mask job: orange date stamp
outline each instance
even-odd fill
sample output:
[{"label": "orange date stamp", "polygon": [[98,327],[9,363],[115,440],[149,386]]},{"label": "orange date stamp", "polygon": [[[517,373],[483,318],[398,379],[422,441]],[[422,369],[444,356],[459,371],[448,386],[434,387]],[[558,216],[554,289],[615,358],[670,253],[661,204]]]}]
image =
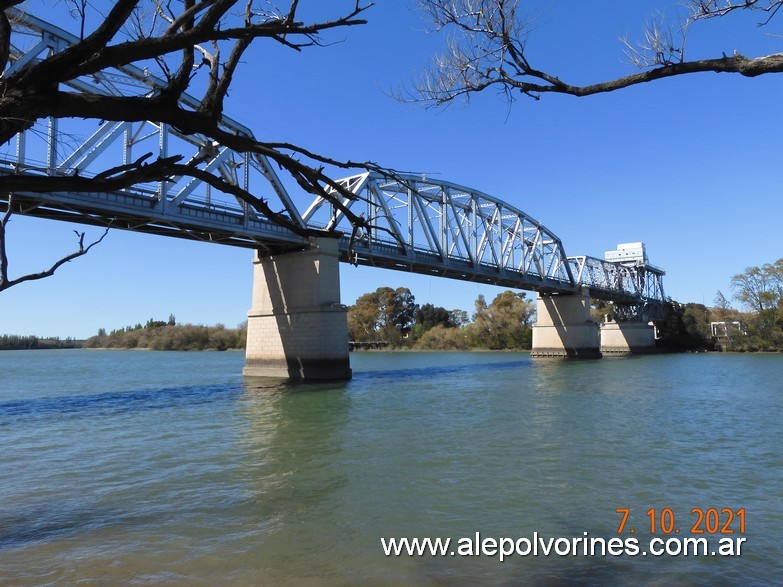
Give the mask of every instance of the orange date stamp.
[{"label": "orange date stamp", "polygon": [[[703,508],[695,507],[690,510],[690,516],[684,528],[687,528],[690,523],[689,534],[698,535],[706,534],[710,535],[745,534],[745,509],[719,508]],[[660,509],[651,508],[645,512],[646,518],[645,527],[649,529],[649,534],[679,534],[683,528],[679,526],[673,509],[667,507]],[[616,508],[616,512],[622,516],[618,526],[617,533],[622,534],[627,531],[632,534],[637,531],[631,522],[631,508]]]}]

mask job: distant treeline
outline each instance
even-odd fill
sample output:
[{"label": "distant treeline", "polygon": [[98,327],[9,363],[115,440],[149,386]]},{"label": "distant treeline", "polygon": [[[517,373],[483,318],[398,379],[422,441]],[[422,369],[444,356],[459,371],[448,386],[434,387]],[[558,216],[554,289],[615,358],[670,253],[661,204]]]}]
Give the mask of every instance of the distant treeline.
[{"label": "distant treeline", "polygon": [[747,311],[741,311],[732,307],[724,295],[718,291],[712,308],[695,308],[690,317],[691,328],[701,336],[710,337],[717,349],[729,351],[783,351],[783,257],[774,262],[761,265],[748,267],[741,273],[734,275],[731,281],[734,297]]},{"label": "distant treeline", "polygon": [[82,341],[70,338],[62,340],[58,337],[45,337],[31,336],[9,335],[2,335],[0,338],[0,350],[30,350],[37,349],[41,350],[52,349],[63,349],[80,348],[82,345]]},{"label": "distant treeline", "polygon": [[[741,273],[734,275],[731,280],[733,298],[741,304],[743,310],[736,309],[722,292],[718,290],[712,307],[695,303],[682,304],[671,302],[667,319],[658,325],[661,330],[663,346],[671,350],[713,350],[737,352],[783,352],[783,257],[772,263],[748,267]],[[600,303],[594,310],[594,318],[600,321],[611,309],[609,305]]]},{"label": "distant treeline", "polygon": [[381,287],[358,298],[355,304],[348,308],[349,340],[360,343],[383,343],[386,347],[428,350],[507,349],[530,349],[532,338],[531,322],[535,311],[535,304],[522,292],[517,293],[507,290],[497,295],[490,304],[481,294],[475,301],[475,311],[470,318],[466,311],[459,309],[450,310],[430,304],[417,305],[414,296],[408,288]]},{"label": "distant treeline", "polygon": [[246,322],[232,329],[220,324],[209,326],[186,324],[176,324],[173,314],[167,322],[150,320],[144,325],[139,324],[108,332],[101,328],[97,335],[85,340],[83,348],[143,349],[181,351],[244,349],[246,342]]},{"label": "distant treeline", "polygon": [[[523,293],[507,290],[497,295],[489,304],[482,294],[477,297],[472,315],[461,309],[448,309],[430,304],[419,305],[408,288],[383,287],[361,296],[348,309],[349,340],[370,345],[382,343],[383,347],[431,350],[504,349],[530,349],[536,304]],[[701,304],[679,304],[671,301],[669,316],[665,321],[657,324],[663,337],[662,346],[674,350],[783,351],[783,257],[773,263],[747,268],[732,278],[733,297],[749,311],[741,311],[734,308],[719,290],[712,308]],[[246,345],[247,322],[232,329],[221,324],[210,326],[177,324],[172,314],[167,321],[151,320],[107,333],[105,329],[82,343],[76,339],[43,338],[32,336],[0,335],[0,350],[19,349],[99,348],[169,350],[213,350],[244,349]],[[612,313],[612,305],[596,301],[591,313],[594,320],[601,322]]]},{"label": "distant treeline", "polygon": [[[708,307],[702,304],[690,303],[685,305],[673,304],[667,324],[665,345],[673,350],[712,350],[728,352],[783,352],[783,311],[779,311],[777,320],[773,313],[757,312],[741,312],[729,307]],[[719,291],[716,301],[724,299]]]},{"label": "distant treeline", "polygon": [[[383,342],[384,348],[401,348],[429,350],[508,349],[531,349],[535,304],[523,294],[505,290],[488,303],[481,294],[476,300],[474,313],[470,316],[464,310],[450,310],[430,304],[418,305],[409,289],[384,287],[363,295],[347,310],[350,341],[368,344]],[[713,350],[749,352],[783,352],[783,257],[774,262],[747,269],[731,278],[733,296],[747,311],[736,310],[721,292],[717,292],[713,308],[694,303],[682,304],[670,302],[667,318],[656,323],[660,333],[659,347],[674,351]],[[600,324],[613,313],[611,304],[595,300],[590,315]]]}]

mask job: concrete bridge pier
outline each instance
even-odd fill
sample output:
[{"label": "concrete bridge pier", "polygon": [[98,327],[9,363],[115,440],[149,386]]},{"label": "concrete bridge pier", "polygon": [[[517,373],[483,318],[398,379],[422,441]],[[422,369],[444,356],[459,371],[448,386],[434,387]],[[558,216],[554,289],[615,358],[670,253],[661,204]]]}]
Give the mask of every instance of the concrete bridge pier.
[{"label": "concrete bridge pier", "polygon": [[590,298],[587,288],[583,287],[581,294],[565,295],[537,295],[537,317],[533,329],[531,357],[563,357],[600,358],[599,325],[590,317]]},{"label": "concrete bridge pier", "polygon": [[253,300],[248,316],[246,362],[243,374],[247,376],[259,376],[305,380],[343,380],[351,378],[346,308],[340,302],[340,292],[337,239],[311,239],[310,249],[266,256],[258,252],[254,263]]},{"label": "concrete bridge pier", "polygon": [[652,352],[655,347],[655,329],[652,323],[638,321],[620,322],[609,321],[601,325],[600,329],[601,353],[605,355],[618,355],[639,354]]}]

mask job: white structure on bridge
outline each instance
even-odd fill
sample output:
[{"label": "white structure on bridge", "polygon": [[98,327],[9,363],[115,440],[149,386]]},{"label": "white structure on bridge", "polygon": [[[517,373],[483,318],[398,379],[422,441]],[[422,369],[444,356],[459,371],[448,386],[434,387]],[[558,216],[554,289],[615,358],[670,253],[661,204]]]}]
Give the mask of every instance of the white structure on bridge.
[{"label": "white structure on bridge", "polygon": [[634,242],[632,243],[618,244],[616,250],[605,251],[604,258],[608,261],[629,265],[647,264],[648,262],[645,246],[643,242]]}]

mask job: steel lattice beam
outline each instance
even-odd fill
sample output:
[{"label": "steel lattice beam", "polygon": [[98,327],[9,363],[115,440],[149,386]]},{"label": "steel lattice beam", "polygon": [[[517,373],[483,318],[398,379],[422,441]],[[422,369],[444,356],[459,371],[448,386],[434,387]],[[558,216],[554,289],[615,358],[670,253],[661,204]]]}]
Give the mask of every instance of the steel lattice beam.
[{"label": "steel lattice beam", "polygon": [[[48,119],[45,134],[34,128],[16,136],[12,150],[0,154],[0,174],[79,175],[87,178],[110,168],[129,163],[148,152],[163,158],[174,154],[229,183],[263,196],[296,224],[306,227],[298,209],[265,156],[232,151],[199,134],[185,134],[165,124],[100,121],[96,126],[90,122]],[[204,182],[186,177],[172,177],[170,181],[141,185],[118,194],[15,194],[15,199],[39,204],[38,213],[77,218],[79,213],[86,214],[85,222],[137,216],[139,229],[159,232],[157,225],[165,225],[171,229],[162,232],[174,234],[180,228],[184,237],[202,233],[210,240],[261,243],[271,234],[277,239],[282,230],[237,198],[212,189]],[[74,35],[22,11],[9,9],[15,40],[21,39],[26,45],[12,44],[7,74],[62,50],[79,41]],[[67,85],[70,91],[121,96],[150,94],[166,86],[165,81],[135,66],[129,65],[70,81]],[[250,129],[224,115],[220,123],[222,128],[238,135],[254,137]],[[196,108],[200,103],[194,98],[185,94],[180,101],[185,107]],[[305,240],[291,233],[282,237],[283,242],[301,244]]]},{"label": "steel lattice beam", "polygon": [[[356,198],[345,203],[350,207],[366,206],[365,217],[371,225],[370,229],[354,236],[351,252],[346,244],[343,248],[344,260],[354,263],[391,268],[547,292],[575,292],[578,288],[559,238],[534,219],[509,204],[476,190],[445,181],[435,181],[403,173],[390,177],[373,171],[340,180],[341,184],[355,194]],[[314,202],[305,217],[311,222],[349,233],[353,229],[342,216],[330,210],[325,200]]]},{"label": "steel lattice beam", "polygon": [[[354,195],[342,204],[369,221],[370,228],[356,232],[342,213],[324,199],[292,198],[264,156],[236,152],[197,134],[185,134],[162,123],[103,121],[96,123],[50,119],[40,127],[17,135],[6,151],[0,151],[0,179],[3,174],[87,176],[133,161],[147,151],[159,157],[180,154],[183,160],[267,200],[300,227],[342,233],[340,249],[343,261],[554,294],[573,294],[587,286],[592,296],[625,305],[628,315],[650,315],[646,309],[665,302],[661,270],[642,264],[631,266],[586,256],[566,257],[562,241],[541,223],[500,199],[454,183],[401,174],[390,176],[367,172],[340,180],[341,185]],[[221,243],[271,251],[307,246],[308,240],[264,217],[241,200],[211,189],[207,183],[192,178],[174,177],[169,181],[148,184],[112,193],[14,193],[17,213]],[[76,36],[19,10],[9,9],[14,33],[6,75],[79,42]],[[144,96],[166,86],[165,82],[146,71],[129,65],[68,82],[70,91],[99,94]],[[253,138],[251,130],[225,115],[220,125],[232,133]],[[198,100],[184,94],[181,104],[188,108],[199,108]],[[8,200],[0,193],[0,203]]]}]

